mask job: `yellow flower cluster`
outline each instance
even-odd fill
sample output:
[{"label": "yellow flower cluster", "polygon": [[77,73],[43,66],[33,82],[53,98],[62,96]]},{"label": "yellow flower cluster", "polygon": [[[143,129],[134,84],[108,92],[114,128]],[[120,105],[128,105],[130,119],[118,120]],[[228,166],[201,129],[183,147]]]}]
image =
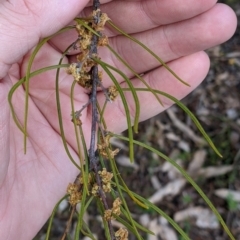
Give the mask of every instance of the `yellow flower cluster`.
[{"label": "yellow flower cluster", "polygon": [[[98,58],[97,54],[91,54],[91,57],[89,51],[91,47],[94,31],[98,32],[104,29],[105,24],[109,19],[105,13],[101,13],[99,9],[93,12],[92,15],[84,20],[78,21],[76,20],[77,24],[76,25],[76,30],[78,34],[78,38],[77,43],[74,44],[74,48],[79,48],[81,52],[76,56],[78,63],[73,63],[68,67],[67,72],[73,76],[74,80],[78,82],[83,88],[91,89],[92,85],[91,74],[91,68],[96,64],[92,58]],[[103,35],[100,33],[101,37],[98,37],[98,46],[104,46],[108,45],[108,37]],[[94,19],[99,16],[100,20],[96,25]],[[102,78],[102,73],[99,73],[99,82]]]},{"label": "yellow flower cluster", "polygon": [[69,195],[69,201],[70,205],[74,206],[75,205],[81,201],[82,197],[82,192],[79,191],[79,186],[78,188],[77,184],[73,183],[71,183],[68,185],[67,192]]},{"label": "yellow flower cluster", "polygon": [[100,20],[97,24],[97,26],[94,22],[93,20],[92,22],[92,26],[96,31],[100,31],[104,30],[104,27],[107,21],[111,19],[106,15],[108,14],[104,13],[101,13],[100,9],[96,9],[98,10],[93,11],[92,16],[91,18],[93,19],[100,14]]},{"label": "yellow flower cluster", "polygon": [[93,196],[98,196],[99,187],[96,182],[95,184],[94,182],[91,192]]},{"label": "yellow flower cluster", "polygon": [[101,178],[102,182],[102,187],[104,192],[110,192],[111,190],[111,180],[113,176],[113,174],[109,172],[107,172],[106,168],[103,168],[103,170],[98,172]]},{"label": "yellow flower cluster", "polygon": [[112,209],[105,210],[104,214],[104,218],[107,222],[108,221],[112,219],[114,219],[113,216],[113,214],[119,216],[121,213],[121,209],[120,209],[122,202],[120,199],[121,198],[116,198],[113,203],[113,205]]},{"label": "yellow flower cluster", "polygon": [[67,69],[67,73],[72,75],[74,79],[74,80],[78,82],[78,84],[87,89],[89,89],[92,87],[92,83],[90,71],[92,66],[95,64],[93,60],[89,59],[87,59],[82,62],[83,63],[72,63]]},{"label": "yellow flower cluster", "polygon": [[98,146],[97,147],[100,155],[106,158],[110,158],[110,159],[114,158],[114,157],[119,151],[119,149],[118,148],[114,150],[111,150],[110,145],[110,140],[111,136],[109,135],[105,136],[107,137],[101,139],[101,143],[96,145]]},{"label": "yellow flower cluster", "polygon": [[[88,185],[92,183],[94,180],[93,176],[91,176],[93,175],[89,173],[88,176]],[[81,175],[79,178],[80,183],[83,184],[84,184],[83,176]]]},{"label": "yellow flower cluster", "polygon": [[117,86],[110,86],[108,89],[108,96],[111,101],[114,101],[118,95],[118,91],[116,87]]},{"label": "yellow flower cluster", "polygon": [[115,236],[116,240],[128,240],[128,233],[127,229],[123,228],[120,228],[115,234]]}]

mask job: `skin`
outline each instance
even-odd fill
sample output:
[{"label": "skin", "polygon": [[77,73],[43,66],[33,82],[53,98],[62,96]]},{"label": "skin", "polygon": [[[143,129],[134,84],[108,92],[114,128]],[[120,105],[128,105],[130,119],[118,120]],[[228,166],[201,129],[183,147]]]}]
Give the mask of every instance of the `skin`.
[{"label": "skin", "polygon": [[[27,155],[23,153],[23,135],[17,128],[11,117],[7,97],[8,92],[11,86],[24,76],[29,52],[41,38],[48,36],[65,26],[78,14],[82,16],[88,15],[91,11],[87,0],[54,0],[50,1],[44,0],[37,1],[33,0],[0,0],[0,7],[0,115],[0,238],[7,240],[17,239],[21,240],[32,239],[48,218],[55,204],[64,194],[68,183],[74,181],[78,171],[70,162],[63,148],[58,125],[54,89],[54,71],[47,72],[32,79],[30,85],[30,93],[27,148]],[[230,8],[222,4],[216,4],[216,0],[176,0],[162,1],[158,0],[112,1],[102,1],[102,11],[107,13],[112,20],[117,25],[143,42],[162,58],[182,78],[192,86],[187,87],[177,81],[153,59],[140,48],[110,29],[106,29],[106,33],[110,37],[110,43],[130,64],[139,73],[147,72],[145,79],[151,87],[164,91],[180,99],[185,96],[201,83],[209,70],[209,60],[203,50],[219,44],[230,38],[236,29],[236,16]],[[62,52],[76,37],[76,32],[72,32],[56,37],[43,47],[37,56],[33,69],[37,69],[46,66],[57,64]],[[63,71],[60,78],[60,92],[66,136],[72,156],[76,159],[76,144],[70,120],[70,108],[69,95],[72,78]],[[122,102],[118,99],[107,107],[105,117],[110,131],[120,132],[127,128]],[[163,98],[164,107],[160,106],[153,96],[141,93],[139,97],[141,102],[141,121],[149,118],[161,112],[173,103]],[[136,87],[142,87],[141,83],[111,55],[106,49],[102,47],[100,54],[103,60],[125,71]],[[20,121],[23,121],[24,101],[24,89],[20,88],[14,95],[13,103]],[[75,91],[75,104],[77,110],[89,100],[85,90],[78,86]],[[81,119],[83,123],[87,144],[89,141],[91,110],[87,108],[83,111]],[[130,108],[134,117],[134,103],[130,94],[126,94]],[[73,61],[76,52],[72,52],[70,56],[64,59],[65,63]],[[103,85],[107,87],[112,84],[110,80],[104,75]],[[103,103],[105,99],[103,92],[98,91],[99,102]],[[118,81],[123,86],[127,86],[119,76]]]}]

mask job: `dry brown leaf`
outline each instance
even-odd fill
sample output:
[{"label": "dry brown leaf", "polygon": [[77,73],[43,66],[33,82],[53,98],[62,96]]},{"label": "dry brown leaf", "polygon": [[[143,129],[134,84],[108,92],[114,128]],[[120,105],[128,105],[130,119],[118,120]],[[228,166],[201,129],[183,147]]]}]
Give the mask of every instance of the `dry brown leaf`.
[{"label": "dry brown leaf", "polygon": [[182,150],[186,152],[190,152],[190,147],[188,142],[182,140],[178,142],[178,147]]},{"label": "dry brown leaf", "polygon": [[168,132],[170,133],[166,133],[165,136],[166,138],[172,141],[176,141],[176,142],[180,141],[180,137],[173,133],[174,132]]},{"label": "dry brown leaf", "polygon": [[233,170],[233,166],[231,165],[224,165],[226,166],[213,167],[209,167],[200,169],[197,174],[196,176],[200,176],[206,178],[214,177],[218,176],[223,175]]},{"label": "dry brown leaf", "polygon": [[[182,178],[182,174],[170,163],[169,162],[165,162],[162,166],[162,170],[163,172],[167,172],[168,176],[169,179],[174,180],[177,178]],[[176,162],[179,166],[183,167],[183,161],[179,159],[177,159]]]},{"label": "dry brown leaf", "polygon": [[159,234],[161,238],[161,239],[166,240],[177,240],[178,238],[175,231],[169,226],[168,222],[164,217],[160,216],[159,219],[159,225],[161,228]]},{"label": "dry brown leaf", "polygon": [[157,190],[161,188],[162,186],[160,182],[156,176],[154,176],[156,175],[152,176],[150,180],[151,180],[152,185],[155,190]]},{"label": "dry brown leaf", "polygon": [[186,219],[195,218],[196,220],[195,224],[200,228],[216,229],[219,228],[219,223],[216,217],[209,209],[201,207],[190,207],[190,208],[180,211],[174,214],[174,219],[176,222],[180,222],[186,220]]},{"label": "dry brown leaf", "polygon": [[228,53],[226,55],[227,58],[233,58],[240,57],[240,52],[239,51],[236,51]]},{"label": "dry brown leaf", "polygon": [[228,189],[217,189],[219,190],[215,190],[214,192],[217,196],[221,198],[226,199],[229,197],[231,197],[234,201],[239,202],[240,202],[240,191],[236,191]]},{"label": "dry brown leaf", "polygon": [[110,138],[110,143],[111,145],[116,147],[120,149],[121,150],[129,151],[128,150],[128,148],[120,139],[113,137]]},{"label": "dry brown leaf", "polygon": [[169,226],[167,221],[162,217],[158,218],[160,219],[153,218],[155,219],[150,219],[149,215],[145,214],[141,216],[140,220],[141,224],[148,228],[151,231],[156,235],[148,234],[147,240],[157,240],[160,238],[157,236],[160,236],[162,240],[176,240],[178,239],[176,234],[174,230],[170,227]]},{"label": "dry brown leaf", "polygon": [[202,145],[200,146],[206,145],[206,141],[202,138],[198,136],[193,132],[191,128],[190,128],[185,124],[179,120],[174,112],[170,107],[166,112],[172,121],[175,127],[176,127],[180,130],[193,141],[197,144]]},{"label": "dry brown leaf", "polygon": [[177,179],[173,181],[168,183],[166,186],[160,189],[155,193],[148,199],[149,201],[155,204],[156,203],[160,202],[164,197],[169,195],[174,196],[178,194],[186,183],[186,180],[184,179]]},{"label": "dry brown leaf", "polygon": [[122,166],[127,167],[133,168],[133,169],[137,171],[139,169],[139,165],[134,162],[131,162],[129,157],[128,157],[121,155],[122,156],[117,156],[116,159],[117,163]]},{"label": "dry brown leaf", "polygon": [[192,175],[199,171],[203,165],[205,161],[207,152],[205,151],[207,150],[202,149],[197,151],[194,154],[193,159],[190,163],[188,167],[188,172],[191,176]]}]

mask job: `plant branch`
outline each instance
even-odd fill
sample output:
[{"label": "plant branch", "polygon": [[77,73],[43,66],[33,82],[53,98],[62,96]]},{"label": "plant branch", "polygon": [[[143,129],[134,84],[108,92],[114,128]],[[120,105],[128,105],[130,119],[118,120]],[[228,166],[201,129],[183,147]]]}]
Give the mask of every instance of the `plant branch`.
[{"label": "plant branch", "polygon": [[[105,210],[108,210],[109,208],[107,203],[106,196],[102,188],[102,184],[101,179],[98,173],[97,158],[95,154],[96,141],[97,131],[98,116],[97,105],[97,88],[99,81],[98,70],[98,66],[97,64],[92,67],[91,75],[92,79],[91,99],[92,107],[92,117],[91,132],[91,136],[89,154],[90,168],[94,171],[96,178],[96,182],[98,186],[99,187],[98,192],[100,198],[103,203]],[[90,52],[89,54],[90,58],[94,56],[97,56],[98,52],[97,48],[98,44],[99,37],[97,35],[93,34],[90,48]],[[100,4],[99,0],[94,0],[93,3],[93,14],[95,11],[94,18],[94,24],[97,24],[96,25],[100,22],[101,12],[99,11],[100,5]],[[113,227],[110,219],[109,221],[107,221],[110,234],[112,240],[114,240],[115,239],[114,234]]]}]

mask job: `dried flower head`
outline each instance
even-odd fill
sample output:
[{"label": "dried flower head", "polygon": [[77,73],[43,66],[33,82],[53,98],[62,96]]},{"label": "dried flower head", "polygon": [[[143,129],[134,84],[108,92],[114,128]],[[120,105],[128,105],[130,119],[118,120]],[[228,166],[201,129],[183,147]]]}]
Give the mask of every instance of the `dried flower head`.
[{"label": "dried flower head", "polygon": [[102,179],[103,184],[104,183],[106,183],[110,182],[113,176],[113,173],[108,172],[105,167],[104,169],[103,167],[103,170],[98,172]]},{"label": "dried flower head", "polygon": [[120,207],[122,203],[120,199],[121,198],[116,198],[113,203],[113,208],[111,209],[105,210],[104,214],[104,218],[107,222],[108,221],[112,219],[114,219],[114,217],[112,215],[114,214],[118,216],[122,213],[121,212]]},{"label": "dried flower head", "polygon": [[71,121],[74,122],[75,120],[76,125],[81,126],[82,125],[82,121],[80,120],[81,114],[79,111],[77,111],[71,114],[72,118]]},{"label": "dried flower head", "polygon": [[116,198],[113,203],[112,213],[118,216],[121,214],[121,209],[120,209],[122,202],[120,199],[121,198]]},{"label": "dried flower head", "polygon": [[112,218],[112,213],[111,209],[107,209],[109,210],[105,210],[104,213],[104,218],[106,221],[110,221]]},{"label": "dried flower head", "polygon": [[78,62],[84,62],[84,61],[89,55],[89,50],[87,50],[89,49],[85,50],[79,53],[76,57]]},{"label": "dried flower head", "polygon": [[99,191],[99,186],[95,183],[92,188],[91,192],[93,196],[97,196]]},{"label": "dried flower head", "polygon": [[107,193],[107,192],[111,192],[112,187],[111,189],[111,183],[109,182],[110,183],[103,184],[102,189],[103,187],[103,191]]},{"label": "dried flower head", "polygon": [[127,229],[123,228],[121,228],[116,232],[115,233],[116,240],[128,240],[128,233]]},{"label": "dried flower head", "polygon": [[109,44],[108,37],[106,36],[101,36],[98,41],[98,46],[107,46]]},{"label": "dried flower head", "polygon": [[[93,182],[94,178],[93,178],[91,173],[89,173],[88,176],[88,184],[91,184]],[[84,183],[83,178],[83,176],[81,176],[80,175],[79,180],[82,185]]]},{"label": "dried flower head", "polygon": [[67,70],[67,73],[72,75],[74,79],[74,80],[78,82],[80,79],[80,71],[79,64],[75,63],[73,63],[67,68],[66,72]]},{"label": "dried flower head", "polygon": [[73,206],[80,202],[82,198],[82,194],[79,190],[79,186],[78,188],[77,184],[73,183],[69,183],[67,190],[67,192],[69,195],[69,203]]},{"label": "dried flower head", "polygon": [[99,145],[98,143],[97,146],[100,156],[101,154],[103,157],[112,159],[119,152],[119,149],[111,150],[110,145],[110,140],[111,136],[109,135],[108,134],[105,138],[101,138],[100,141]]},{"label": "dried flower head", "polygon": [[106,168],[103,168],[103,170],[98,172],[101,178],[103,184],[102,185],[103,191],[106,192],[111,192],[111,180],[113,176],[113,174],[109,172],[107,172]]},{"label": "dried flower head", "polygon": [[[95,10],[97,11],[93,11],[92,16],[93,21],[92,22],[92,26],[95,30],[96,31],[100,31],[104,30],[104,27],[107,21],[111,19],[106,15],[108,14],[104,13],[101,13],[100,9]],[[96,25],[95,21],[96,17],[97,17],[100,16],[99,22]]]},{"label": "dried flower head", "polygon": [[108,96],[111,101],[114,101],[118,95],[118,91],[116,87],[117,86],[110,86],[108,89]]},{"label": "dried flower head", "polygon": [[73,117],[71,121],[74,122],[74,120],[77,126],[81,126],[82,125],[82,121],[78,118],[76,118],[74,119]]}]

